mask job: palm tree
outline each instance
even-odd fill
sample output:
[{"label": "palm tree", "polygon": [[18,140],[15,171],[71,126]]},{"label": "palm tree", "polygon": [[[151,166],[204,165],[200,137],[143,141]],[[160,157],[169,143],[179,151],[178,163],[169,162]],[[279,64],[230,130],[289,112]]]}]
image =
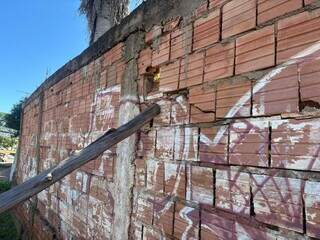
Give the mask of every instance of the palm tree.
[{"label": "palm tree", "polygon": [[120,23],[121,20],[128,14],[128,10],[129,0],[81,0],[81,4],[79,9],[81,13],[85,15],[88,21],[88,26],[90,33],[90,44],[96,41],[96,40],[113,26]]}]

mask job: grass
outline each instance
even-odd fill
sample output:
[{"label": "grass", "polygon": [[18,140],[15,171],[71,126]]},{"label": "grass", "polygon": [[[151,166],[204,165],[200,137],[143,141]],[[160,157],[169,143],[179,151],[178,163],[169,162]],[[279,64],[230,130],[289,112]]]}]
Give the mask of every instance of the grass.
[{"label": "grass", "polygon": [[[0,215],[0,239],[3,240],[17,240],[19,239],[15,226],[15,224],[12,217],[10,213],[6,212],[1,214]],[[0,193],[9,190],[11,186],[10,187],[10,183],[6,181],[0,181]]]}]

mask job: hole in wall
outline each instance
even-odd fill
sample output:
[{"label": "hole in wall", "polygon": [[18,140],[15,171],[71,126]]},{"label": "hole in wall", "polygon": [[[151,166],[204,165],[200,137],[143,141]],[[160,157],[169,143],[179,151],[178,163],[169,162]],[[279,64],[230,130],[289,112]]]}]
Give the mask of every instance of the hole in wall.
[{"label": "hole in wall", "polygon": [[156,92],[159,90],[160,74],[159,68],[148,67],[146,71],[147,72],[144,76],[144,91],[145,95]]}]

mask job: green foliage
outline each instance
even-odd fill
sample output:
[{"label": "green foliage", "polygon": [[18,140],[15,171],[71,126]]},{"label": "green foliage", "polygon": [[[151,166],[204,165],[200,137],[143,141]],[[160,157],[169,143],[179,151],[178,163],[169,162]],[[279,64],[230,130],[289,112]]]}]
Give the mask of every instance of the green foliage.
[{"label": "green foliage", "polygon": [[8,114],[1,112],[0,113],[0,126],[3,127],[6,125],[5,118],[5,116]]},{"label": "green foliage", "polygon": [[16,148],[16,147],[18,143],[18,139],[14,137],[8,137],[0,136],[0,150],[1,148],[6,149],[12,149]]},{"label": "green foliage", "polygon": [[[19,239],[15,226],[15,224],[11,215],[9,212],[5,212],[5,213],[0,214],[0,239],[3,240],[17,240]],[[10,189],[10,183],[6,181],[0,181],[0,193],[6,191]]]},{"label": "green foliage", "polygon": [[7,213],[0,214],[0,239],[3,240],[17,240],[19,239],[15,225],[14,221],[10,213],[6,212]]},{"label": "green foliage", "polygon": [[17,136],[19,135],[20,127],[20,119],[22,107],[24,100],[20,100],[20,102],[14,105],[11,110],[10,113],[4,116],[5,124],[6,122],[6,127],[16,130],[17,130]]},{"label": "green foliage", "polygon": [[6,181],[1,181],[0,179],[0,193],[3,192],[8,191],[11,187],[11,186],[10,182]]}]

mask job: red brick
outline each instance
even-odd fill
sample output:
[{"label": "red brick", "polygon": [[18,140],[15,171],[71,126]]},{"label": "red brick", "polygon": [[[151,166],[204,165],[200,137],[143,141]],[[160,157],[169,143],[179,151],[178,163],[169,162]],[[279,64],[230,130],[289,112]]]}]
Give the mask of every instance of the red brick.
[{"label": "red brick", "polygon": [[304,197],[306,216],[306,231],[308,236],[316,238],[320,238],[320,193],[319,195],[320,189],[320,182],[306,181],[306,182],[304,190]]},{"label": "red brick", "polygon": [[198,49],[206,47],[214,43],[219,41],[220,31],[220,10],[216,10],[208,14],[208,16],[198,19],[194,22],[194,29],[193,48],[194,50],[198,50]]},{"label": "red brick", "polygon": [[196,86],[189,89],[189,102],[191,105],[191,123],[210,122],[214,121],[215,117],[215,100],[216,92],[214,87],[205,86],[201,85],[202,86]]},{"label": "red brick", "polygon": [[271,26],[252,32],[236,39],[236,74],[257,70],[269,67],[274,66],[275,62],[275,43],[274,26]]},{"label": "red brick", "polygon": [[303,5],[302,0],[276,0],[272,1],[266,0],[258,0],[258,24],[260,24],[283,15],[290,12],[298,9],[303,7]]},{"label": "red brick", "polygon": [[[228,154],[227,156],[228,148],[228,126],[219,126],[221,127],[201,128],[200,131],[200,137],[199,158],[200,162],[205,162],[219,164],[228,164]],[[222,134],[221,138],[218,138],[217,134],[223,133]]]},{"label": "red brick", "polygon": [[199,132],[198,128],[194,128],[186,127],[184,128],[176,128],[175,135],[175,140],[174,159],[177,160],[198,161],[198,146]]},{"label": "red brick", "polygon": [[148,67],[151,67],[152,51],[150,47],[149,48],[143,49],[139,54],[138,64],[139,74],[145,74]]},{"label": "red brick", "polygon": [[256,219],[261,222],[299,232],[303,232],[302,199],[302,188],[303,182],[299,179],[277,177],[262,175],[252,175],[252,189],[254,209]]},{"label": "red brick", "polygon": [[[253,110],[252,112],[254,116],[271,115],[285,113],[294,113],[299,111],[299,98],[298,73],[296,64],[288,67],[281,72],[270,79],[266,78],[261,79],[253,83]],[[258,91],[255,91],[255,86],[261,86],[261,84],[265,86]]]},{"label": "red brick", "polygon": [[160,233],[153,229],[152,229],[145,227],[143,229],[143,240],[155,240],[162,239],[163,237]]},{"label": "red brick", "polygon": [[215,113],[205,112],[202,111],[198,108],[192,105],[190,107],[190,115],[191,115],[190,119],[190,123],[198,123],[213,122],[215,118]]},{"label": "red brick", "polygon": [[250,215],[250,178],[248,173],[244,173],[229,169],[227,170],[216,170],[216,176],[215,203],[216,207],[235,213],[242,215]]},{"label": "red brick", "polygon": [[271,166],[273,167],[290,169],[305,170],[320,171],[320,161],[319,144],[320,142],[318,134],[320,127],[318,119],[311,119],[309,120],[306,119],[302,120],[277,120],[271,122],[272,131],[271,152]]},{"label": "red brick", "polygon": [[123,43],[119,43],[105,54],[104,66],[111,65],[116,62],[123,58],[124,50],[124,45]]},{"label": "red brick", "polygon": [[175,130],[176,129],[168,127],[164,127],[157,130],[156,149],[156,157],[164,159],[169,159],[167,160],[173,159],[174,146],[174,142]]},{"label": "red brick", "polygon": [[176,60],[176,61],[167,65],[164,65],[160,67],[160,79],[159,90],[163,92],[172,91],[174,91],[178,89],[179,78],[180,74],[180,60]]},{"label": "red brick", "polygon": [[152,66],[155,67],[159,66],[160,65],[169,61],[170,53],[170,34],[165,34],[167,35],[162,36],[153,44],[152,59]]},{"label": "red brick", "polygon": [[137,211],[136,215],[137,219],[147,224],[151,225],[153,220],[153,204],[151,200],[145,199],[141,197],[139,197],[137,201]]},{"label": "red brick", "polygon": [[172,103],[171,122],[171,124],[179,124],[177,125],[187,124],[189,123],[190,115],[190,110],[188,100],[186,96],[184,95],[180,95],[176,97]]},{"label": "red brick", "polygon": [[246,120],[240,120],[235,122],[230,125],[230,133],[229,156],[229,163],[235,165],[242,165],[255,166],[268,167],[269,140],[269,122],[264,120],[254,119],[248,119]]},{"label": "red brick", "polygon": [[208,8],[208,4],[207,1],[204,1],[195,11],[195,16],[198,17],[203,15],[207,12]]},{"label": "red brick", "polygon": [[162,233],[163,234],[172,235],[173,233],[173,229],[174,209],[174,202],[167,198],[156,198],[154,204],[154,226],[158,228]]},{"label": "red brick", "polygon": [[175,210],[174,231],[174,236],[178,239],[191,239],[198,240],[199,234],[199,210],[184,205],[177,202]]},{"label": "red brick", "polygon": [[160,26],[153,26],[151,30],[150,31],[146,33],[145,38],[145,42],[148,43],[152,42],[155,39],[161,36],[162,32],[162,27]]},{"label": "red brick", "polygon": [[155,140],[156,134],[155,136],[155,131],[150,131],[146,133],[144,132],[140,132],[140,142],[139,140],[137,155],[143,157],[152,157],[154,156],[155,146]]},{"label": "red brick", "polygon": [[185,26],[180,29],[175,29],[177,30],[173,31],[171,35],[170,58],[172,60],[179,58],[190,53],[191,53],[192,47],[192,25],[190,24],[186,26]]},{"label": "red brick", "polygon": [[183,59],[181,60],[180,73],[179,89],[180,89],[200,84],[203,82],[204,60],[204,52],[199,52],[201,53],[194,53],[187,56]]},{"label": "red brick", "polygon": [[236,232],[235,233],[236,228],[235,223],[234,221],[218,215],[218,214],[205,211],[201,211],[201,239],[204,240],[221,239],[225,240],[232,239],[237,239]]},{"label": "red brick", "polygon": [[154,119],[154,126],[159,126],[168,125],[170,124],[172,107],[172,101],[171,101],[167,99],[162,99],[157,102],[157,104],[160,106],[161,110],[160,114],[156,117]]},{"label": "red brick", "polygon": [[135,169],[135,186],[137,187],[141,187],[141,188],[146,186],[145,175],[146,177],[146,159],[142,158],[136,158],[135,163],[136,168]]},{"label": "red brick", "polygon": [[286,61],[295,56],[295,55],[311,46],[320,40],[320,11],[317,10],[312,12],[304,12],[299,14],[279,21],[278,24],[278,30],[277,53],[277,64],[282,63]]},{"label": "red brick", "polygon": [[206,82],[218,79],[232,76],[234,72],[234,66],[235,48],[235,44],[236,43],[232,42],[231,43],[221,44],[220,43],[206,50],[205,65],[204,82]]},{"label": "red brick", "polygon": [[[250,95],[251,87],[251,82],[247,81],[237,81],[235,82],[231,80],[226,80],[218,85],[217,90],[216,114],[216,118],[224,118],[239,117],[250,116],[250,112],[251,106],[250,98],[244,102],[240,102],[241,98],[246,94]],[[235,112],[230,113],[230,110],[235,109],[235,108],[240,109]]]},{"label": "red brick", "polygon": [[[115,156],[113,154],[105,153],[102,156],[101,161],[103,164],[101,162],[100,167],[103,167],[103,170],[102,175],[105,176],[108,181],[113,181],[114,174],[115,160]],[[101,171],[102,170],[98,171],[101,172]]]},{"label": "red brick", "polygon": [[165,162],[165,193],[171,196],[176,196],[182,199],[185,199],[186,185],[185,174],[185,165],[182,163],[171,163]]},{"label": "red brick", "polygon": [[312,101],[314,105],[320,104],[320,80],[319,82],[320,76],[320,60],[307,60],[306,62],[299,64],[298,69],[299,67],[299,81],[300,85],[301,101],[304,102]]},{"label": "red brick", "polygon": [[215,89],[216,88],[207,86],[201,85],[200,86],[196,86],[191,88],[189,88],[189,103],[204,111],[210,111],[214,112],[215,110]]},{"label": "red brick", "polygon": [[160,161],[153,160],[149,159],[151,160],[147,160],[147,189],[157,192],[164,192],[164,163]]},{"label": "red brick", "polygon": [[276,239],[276,236],[270,232],[266,229],[259,227],[255,225],[249,225],[230,219],[230,216],[225,216],[228,215],[220,212],[218,213],[213,212],[201,211],[201,239],[204,240],[220,239],[224,240],[247,239],[261,239],[265,240],[270,239]]},{"label": "red brick", "polygon": [[222,38],[224,39],[231,36],[244,32],[253,28],[256,26],[256,0],[245,0],[247,1],[239,0],[235,0],[225,4],[222,9],[223,9],[222,28]]},{"label": "red brick", "polygon": [[229,1],[227,0],[209,0],[209,9],[216,8],[214,7],[219,7],[223,5],[227,2]]},{"label": "red brick", "polygon": [[170,20],[164,24],[163,30],[166,34],[166,32],[170,32],[178,28],[180,23],[182,19],[179,15],[178,17],[176,17]]},{"label": "red brick", "polygon": [[214,176],[213,169],[211,168],[206,167],[194,166],[190,165],[187,169],[187,186],[186,199],[192,201],[199,203],[205,205],[203,206],[213,207],[214,191]]},{"label": "red brick", "polygon": [[313,4],[317,6],[317,2],[319,4],[318,0],[304,0],[305,5]]},{"label": "red brick", "polygon": [[131,229],[130,234],[133,238],[134,239],[141,240],[143,235],[143,224],[139,222],[135,221],[134,221],[131,226]]}]

